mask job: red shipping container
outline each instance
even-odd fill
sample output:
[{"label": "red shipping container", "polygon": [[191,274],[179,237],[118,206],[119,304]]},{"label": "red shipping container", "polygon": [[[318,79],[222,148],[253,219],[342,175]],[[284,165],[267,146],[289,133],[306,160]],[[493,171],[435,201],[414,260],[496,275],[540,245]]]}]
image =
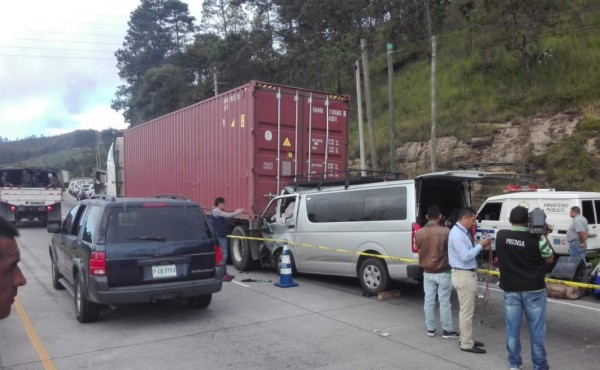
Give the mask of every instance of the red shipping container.
[{"label": "red shipping container", "polygon": [[225,197],[227,209],[244,208],[246,213],[240,218],[248,218],[262,211],[272,196],[280,194],[282,189],[296,179],[309,179],[342,177],[347,166],[347,145],[349,98],[303,89],[252,81],[247,84],[127,130],[124,134],[124,149],[125,195],[131,197],[154,196],[158,194],[181,194],[198,203],[206,210],[211,208],[216,197]]}]

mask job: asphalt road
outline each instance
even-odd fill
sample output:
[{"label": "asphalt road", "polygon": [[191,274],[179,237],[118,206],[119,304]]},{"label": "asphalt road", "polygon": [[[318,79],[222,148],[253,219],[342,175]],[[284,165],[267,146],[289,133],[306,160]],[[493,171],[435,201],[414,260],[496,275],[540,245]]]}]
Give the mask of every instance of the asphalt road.
[{"label": "asphalt road", "polygon": [[[272,285],[279,279],[275,273],[263,271],[236,274],[235,282],[225,284],[206,310],[192,310],[177,302],[122,307],[119,311],[102,311],[99,322],[83,325],[75,321],[72,298],[67,291],[57,291],[52,288],[48,252],[49,234],[38,224],[22,223],[20,227],[21,266],[29,283],[18,292],[23,309],[20,315],[15,308],[8,319],[0,321],[0,369],[318,369],[507,369],[501,293],[493,284],[487,306],[479,299],[476,315],[475,339],[485,342],[488,353],[483,355],[460,352],[457,340],[445,340],[438,336],[431,338],[426,335],[422,310],[423,296],[418,285],[410,283],[396,284],[402,295],[385,301],[363,296],[357,280],[314,276],[301,276],[295,279],[299,287],[284,289]],[[600,300],[587,299],[576,301],[549,300],[547,318],[547,352],[552,369],[600,369]],[[524,369],[531,369],[526,326],[522,329]],[[456,328],[458,305],[454,296],[453,312]],[[241,282],[251,278],[254,282]]]}]

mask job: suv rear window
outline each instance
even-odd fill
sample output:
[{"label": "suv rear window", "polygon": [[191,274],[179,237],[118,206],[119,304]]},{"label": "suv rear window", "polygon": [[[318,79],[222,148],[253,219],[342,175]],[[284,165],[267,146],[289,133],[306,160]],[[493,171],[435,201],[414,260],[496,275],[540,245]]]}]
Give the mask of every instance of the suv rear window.
[{"label": "suv rear window", "polygon": [[126,207],[115,207],[110,209],[106,239],[107,243],[131,242],[133,240],[153,239],[169,241],[200,240],[213,238],[205,218],[197,207],[189,206],[157,206],[153,205],[149,207],[127,205]]}]

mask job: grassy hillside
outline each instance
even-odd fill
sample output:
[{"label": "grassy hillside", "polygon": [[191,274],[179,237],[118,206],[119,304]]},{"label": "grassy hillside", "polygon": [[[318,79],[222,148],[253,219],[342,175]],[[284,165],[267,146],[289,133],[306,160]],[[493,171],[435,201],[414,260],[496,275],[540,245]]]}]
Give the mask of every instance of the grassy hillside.
[{"label": "grassy hillside", "polygon": [[22,164],[28,166],[50,166],[70,171],[74,176],[89,176],[97,165],[97,158],[103,166],[106,159],[106,155],[113,140],[121,132],[110,129],[99,132],[94,130],[80,130],[69,133],[51,137],[32,137],[25,139],[0,143],[0,165]]},{"label": "grassy hillside", "polygon": [[[586,116],[579,134],[564,145],[559,142],[552,154],[535,159],[534,163],[537,169],[551,167],[556,174],[554,181],[560,181],[559,173],[567,171],[582,173],[593,180],[586,181],[578,176],[577,181],[596,188],[600,178],[590,167],[590,156],[582,149],[575,154],[566,152],[581,145],[582,138],[600,137],[600,35],[597,31],[600,26],[600,10],[594,9],[574,16],[570,13],[564,15],[557,32],[543,34],[542,47],[531,84],[526,80],[513,53],[498,45],[468,48],[467,34],[462,30],[444,31],[438,36],[437,81],[437,113],[438,137],[452,135],[462,139],[487,136],[494,131],[487,123],[512,121],[521,123],[524,117],[570,110],[585,112]],[[431,61],[429,56],[415,59],[401,50],[394,54],[395,66],[395,102],[396,146],[409,141],[425,141],[430,139],[431,75]],[[375,50],[371,64],[377,147],[381,168],[389,168],[389,123],[386,56],[382,50]],[[358,158],[358,136],[356,123],[352,123],[349,156]],[[576,162],[561,160],[578,158]],[[488,30],[482,30],[481,39]],[[370,149],[367,140],[366,153]]]}]

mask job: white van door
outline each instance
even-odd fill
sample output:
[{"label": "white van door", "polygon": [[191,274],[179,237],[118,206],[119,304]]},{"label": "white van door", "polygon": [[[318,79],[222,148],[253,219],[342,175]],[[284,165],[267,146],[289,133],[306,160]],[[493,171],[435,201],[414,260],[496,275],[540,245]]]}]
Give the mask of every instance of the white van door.
[{"label": "white van door", "polygon": [[600,239],[598,235],[599,228],[598,221],[600,210],[600,200],[594,200],[586,199],[581,201],[581,205],[582,215],[587,219],[589,228],[588,238],[587,243],[587,247],[588,251],[593,250],[600,250]]},{"label": "white van door", "polygon": [[506,226],[502,220],[506,218],[501,216],[503,216],[503,212],[506,212],[503,206],[505,202],[501,200],[491,201],[483,204],[477,214],[477,232],[476,239],[480,239],[485,232],[495,239],[498,231]]}]

